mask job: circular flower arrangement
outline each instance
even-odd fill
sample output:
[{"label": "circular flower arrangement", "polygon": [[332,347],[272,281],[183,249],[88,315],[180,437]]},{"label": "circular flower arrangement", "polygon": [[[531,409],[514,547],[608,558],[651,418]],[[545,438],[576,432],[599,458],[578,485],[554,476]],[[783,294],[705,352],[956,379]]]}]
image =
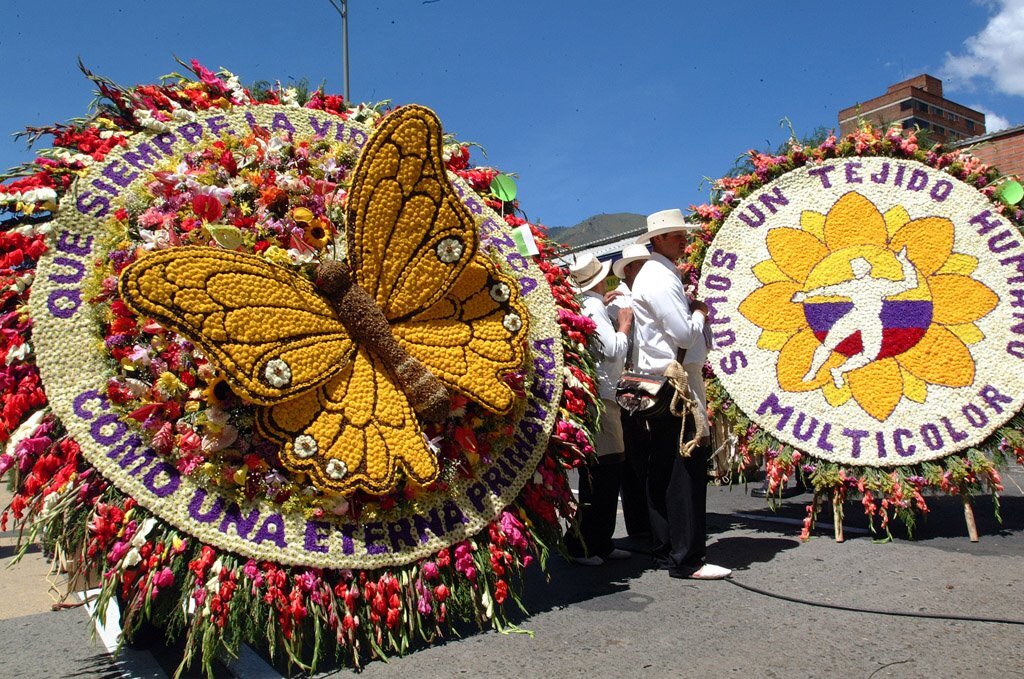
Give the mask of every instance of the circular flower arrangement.
[{"label": "circular flower arrangement", "polygon": [[[417,639],[430,642],[460,620],[501,626],[505,600],[516,597],[522,569],[560,540],[562,523],[575,509],[564,471],[585,459],[596,411],[594,382],[581,338],[589,331],[540,231],[490,196],[495,170],[469,167],[467,147],[443,136],[432,112],[412,106],[386,114],[315,91],[306,101],[289,88],[250,95],[229,72],[212,73],[193,61],[194,76],[125,90],[94,76],[106,103],[86,123],[49,130],[56,146],[0,189],[7,213],[3,218],[3,434],[11,432],[0,473],[12,477],[16,499],[4,514],[69,557],[68,567],[102,577],[101,608],[116,597],[128,635],[143,619],[187,633],[187,663],[200,654],[204,663],[244,641],[282,649],[301,667],[344,651],[353,662],[406,650]],[[542,247],[536,262],[518,253],[508,229],[530,228]],[[331,639],[310,653],[304,642]]]},{"label": "circular flower arrangement", "polygon": [[704,227],[690,257],[709,308],[717,346],[709,361],[713,374],[709,403],[712,410],[732,421],[737,444],[747,458],[764,457],[773,492],[795,472],[807,475],[817,491],[803,532],[807,535],[821,496],[832,491],[838,510],[847,494],[860,493],[868,515],[880,514],[885,528],[893,511],[912,527],[915,512],[928,511],[923,495],[928,489],[964,495],[1001,488],[998,468],[1011,454],[1022,460],[1019,410],[1024,406],[1024,378],[1017,365],[1024,355],[1018,309],[1021,303],[1021,211],[1000,202],[991,182],[999,175],[967,155],[918,150],[914,136],[865,128],[841,141],[833,137],[814,150],[794,145],[784,157],[751,153],[755,173],[717,181],[717,201],[693,209]]}]

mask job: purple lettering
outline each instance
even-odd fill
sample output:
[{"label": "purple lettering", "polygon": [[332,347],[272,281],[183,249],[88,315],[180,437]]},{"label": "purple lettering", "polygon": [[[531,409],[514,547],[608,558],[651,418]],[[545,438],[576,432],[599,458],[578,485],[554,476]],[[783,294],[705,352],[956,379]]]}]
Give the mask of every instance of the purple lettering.
[{"label": "purple lettering", "polygon": [[94,420],[90,429],[90,434],[94,441],[102,445],[111,445],[123,438],[127,432],[127,427],[116,414],[107,414],[99,417]]},{"label": "purple lettering", "polygon": [[126,187],[135,179],[139,176],[138,172],[129,170],[120,160],[114,160],[107,165],[103,170],[103,175],[119,186]]},{"label": "purple lettering", "polygon": [[928,183],[928,174],[923,170],[915,168],[912,173],[910,178],[907,183],[907,190],[918,192],[924,189]]},{"label": "purple lettering", "polygon": [[[80,234],[71,233],[64,231],[58,236],[57,245],[57,249],[62,252],[75,255],[89,255],[92,251],[91,246],[93,242],[93,237]],[[80,242],[84,239],[84,245]]]},{"label": "purple lettering", "polygon": [[85,266],[82,262],[65,257],[58,256],[54,258],[53,262],[54,266],[62,266],[72,270],[73,273],[67,274],[61,274],[51,273],[48,277],[50,281],[61,284],[72,284],[81,281],[85,274]]},{"label": "purple lettering", "polygon": [[964,405],[961,409],[961,411],[969,423],[976,428],[982,428],[987,425],[989,420],[988,417],[980,407],[972,403]]},{"label": "purple lettering", "polygon": [[731,279],[715,274],[709,274],[705,280],[705,286],[710,289],[718,291],[725,291],[731,288]]},{"label": "purple lettering", "polygon": [[862,167],[862,163],[854,161],[845,163],[845,174],[847,183],[863,183],[863,180],[857,170]]},{"label": "purple lettering", "polygon": [[174,143],[177,141],[176,135],[170,132],[166,132],[155,135],[152,139],[152,142],[160,149],[165,156],[170,154]]},{"label": "purple lettering", "polygon": [[944,426],[948,434],[950,435],[953,442],[957,443],[967,439],[969,435],[965,432],[956,430],[952,424],[948,417],[940,417],[940,421]]},{"label": "purple lettering", "polygon": [[747,367],[748,362],[743,351],[736,350],[731,352],[728,356],[723,357],[720,361],[720,368],[727,374],[732,375],[738,370]]},{"label": "purple lettering", "polygon": [[777,430],[782,431],[793,413],[793,407],[782,407],[775,393],[771,393],[762,403],[756,411],[758,415],[765,415],[770,410],[773,415],[779,415],[780,419],[776,426]]},{"label": "purple lettering", "polygon": [[777,214],[777,206],[785,206],[789,204],[789,200],[782,193],[781,188],[775,186],[770,193],[766,192],[759,197],[759,201],[773,214]]},{"label": "purple lettering", "polygon": [[77,311],[81,304],[81,296],[79,290],[57,290],[50,293],[47,302],[47,307],[52,316],[59,318],[66,319],[71,318]]},{"label": "purple lettering", "polygon": [[407,518],[402,518],[397,521],[389,523],[387,527],[388,538],[393,552],[399,552],[404,544],[410,547],[416,547],[418,543],[417,539],[413,534],[413,527],[411,521]]},{"label": "purple lettering", "polygon": [[834,450],[834,445],[828,440],[828,436],[831,430],[831,423],[824,423],[820,434],[816,443],[818,449],[830,452]]},{"label": "purple lettering", "polygon": [[920,432],[927,447],[933,451],[937,451],[943,447],[944,441],[938,428],[935,424],[927,423],[920,427]]},{"label": "purple lettering", "polygon": [[177,131],[185,141],[191,144],[194,144],[202,138],[203,134],[202,124],[195,122],[188,122],[177,127]]},{"label": "purple lettering", "polygon": [[110,202],[107,197],[88,191],[84,191],[77,196],[76,203],[76,207],[80,213],[88,215],[91,210],[95,209],[96,213],[92,216],[99,218],[105,216],[109,210],[110,206]]},{"label": "purple lettering", "polygon": [[204,511],[203,506],[209,496],[208,492],[202,488],[197,488],[189,504],[188,511],[191,518],[202,523],[212,523],[218,519],[223,511],[224,499],[219,496],[214,496],[214,500],[209,509]]},{"label": "purple lettering", "polygon": [[320,553],[328,553],[329,547],[323,543],[328,537],[330,533],[330,526],[324,523],[311,520],[307,522],[304,537],[304,548],[307,552]]},{"label": "purple lettering", "polygon": [[734,269],[738,261],[738,256],[733,253],[728,253],[720,249],[716,249],[711,256],[711,264],[716,267],[724,267],[731,271]]},{"label": "purple lettering", "polygon": [[913,455],[916,450],[916,446],[912,444],[908,446],[904,446],[904,439],[909,439],[913,437],[913,434],[910,430],[899,428],[893,432],[894,447],[898,455],[902,457],[909,457]]},{"label": "purple lettering", "polygon": [[997,218],[992,218],[992,211],[987,209],[968,220],[970,224],[977,226],[979,235],[985,235],[990,231],[1002,225],[1002,221]]},{"label": "purple lettering", "polygon": [[272,542],[281,549],[287,548],[287,542],[285,538],[285,527],[283,517],[279,514],[271,514],[266,518],[254,537],[252,541],[258,544],[262,542],[268,541]]},{"label": "purple lettering", "polygon": [[467,496],[475,508],[477,512],[483,513],[485,506],[483,500],[486,495],[487,491],[484,485],[478,482],[468,487],[466,491]]},{"label": "purple lettering", "polygon": [[808,424],[806,430],[803,430],[804,420],[809,418],[802,412],[799,412],[793,428],[793,433],[796,438],[805,442],[810,440],[813,436],[820,421],[813,417],[809,417],[810,422]]},{"label": "purple lettering", "polygon": [[240,509],[237,504],[232,503],[224,513],[223,518],[218,529],[222,533],[228,536],[230,527],[234,525],[235,534],[243,539],[247,539],[255,526],[259,518],[259,512],[258,508],[252,509],[246,517],[242,517]]},{"label": "purple lettering", "polygon": [[932,199],[937,202],[942,202],[946,200],[952,191],[953,185],[950,181],[943,179],[937,182],[932,188],[930,194]]},{"label": "purple lettering", "polygon": [[890,169],[890,165],[887,161],[882,163],[882,166],[880,171],[876,173],[872,173],[870,176],[871,181],[877,184],[884,184],[888,179]]},{"label": "purple lettering", "polygon": [[126,152],[123,156],[123,160],[140,170],[147,169],[162,157],[146,142],[142,142],[136,146],[134,150]]},{"label": "purple lettering", "polygon": [[808,174],[811,176],[818,177],[822,183],[822,187],[826,189],[831,188],[832,184],[828,175],[835,170],[835,166],[827,165],[808,170]]},{"label": "purple lettering", "polygon": [[1012,404],[1014,400],[1010,397],[1002,394],[996,389],[990,385],[986,385],[979,393],[984,402],[993,410],[998,414],[1003,412],[1004,408],[999,404]]},{"label": "purple lettering", "polygon": [[382,522],[367,522],[363,527],[365,549],[368,554],[381,554],[387,552],[387,547],[377,543],[386,537],[383,528]]},{"label": "purple lettering", "polygon": [[216,116],[212,116],[206,119],[206,123],[212,135],[216,136],[220,136],[221,131],[228,130],[227,134],[232,135],[235,133],[230,130],[231,124],[225,120],[223,115],[218,115]]},{"label": "purple lettering", "polygon": [[749,217],[741,211],[737,213],[739,219],[752,228],[756,228],[762,225],[765,220],[765,215],[757,206],[752,204],[743,208],[753,214],[753,218]]},{"label": "purple lettering", "polygon": [[292,134],[296,133],[293,125],[284,112],[278,112],[274,114],[271,125],[272,130],[277,131],[286,131]]},{"label": "purple lettering", "polygon": [[868,436],[869,432],[863,430],[859,430],[844,428],[841,434],[851,438],[851,443],[852,449],[851,456],[854,458],[859,458],[861,453],[861,439]]}]

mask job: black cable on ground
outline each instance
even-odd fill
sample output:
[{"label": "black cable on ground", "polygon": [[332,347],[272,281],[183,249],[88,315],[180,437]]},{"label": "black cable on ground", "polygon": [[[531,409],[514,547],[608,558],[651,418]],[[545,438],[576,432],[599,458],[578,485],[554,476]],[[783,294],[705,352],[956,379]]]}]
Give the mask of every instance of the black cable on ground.
[{"label": "black cable on ground", "polygon": [[996,623],[1024,626],[1024,620],[1004,618],[977,616],[966,616],[949,614],[899,611],[882,609],[861,608],[813,601],[776,593],[758,588],[751,585],[744,584],[733,578],[725,579],[732,584],[748,591],[773,598],[800,604],[829,609],[888,616],[975,622]]}]

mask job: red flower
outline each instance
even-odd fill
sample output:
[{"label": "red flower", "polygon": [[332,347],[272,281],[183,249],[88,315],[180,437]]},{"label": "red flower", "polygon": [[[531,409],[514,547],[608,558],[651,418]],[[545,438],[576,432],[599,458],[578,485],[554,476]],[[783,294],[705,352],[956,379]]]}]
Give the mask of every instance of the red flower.
[{"label": "red flower", "polygon": [[213,196],[202,194],[196,194],[192,200],[192,208],[196,216],[208,222],[215,222],[223,215],[223,207],[219,201]]}]

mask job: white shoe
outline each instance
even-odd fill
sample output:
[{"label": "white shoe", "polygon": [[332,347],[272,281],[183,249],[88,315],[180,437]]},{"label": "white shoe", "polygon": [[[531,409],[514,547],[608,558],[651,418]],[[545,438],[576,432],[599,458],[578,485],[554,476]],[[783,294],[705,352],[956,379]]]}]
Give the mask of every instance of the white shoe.
[{"label": "white shoe", "polygon": [[586,557],[569,557],[572,562],[580,565],[593,567],[603,565],[604,559],[598,556],[590,556]]},{"label": "white shoe", "polygon": [[706,564],[689,576],[690,579],[713,580],[717,580],[724,579],[730,576],[732,572],[730,569],[711,564]]},{"label": "white shoe", "polygon": [[603,559],[608,560],[623,560],[628,559],[632,557],[632,553],[626,550],[615,548],[612,551],[605,555],[604,555]]}]

